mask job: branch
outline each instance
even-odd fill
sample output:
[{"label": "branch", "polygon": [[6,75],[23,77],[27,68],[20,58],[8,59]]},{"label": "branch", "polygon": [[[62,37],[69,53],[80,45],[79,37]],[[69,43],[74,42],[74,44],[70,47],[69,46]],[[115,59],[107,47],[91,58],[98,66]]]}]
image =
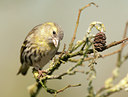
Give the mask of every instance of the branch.
[{"label": "branch", "polygon": [[67,89],[71,87],[77,87],[82,85],[80,84],[76,84],[78,85],[69,85],[63,88],[64,89],[57,90],[56,94],[57,93],[58,93],[62,92]]},{"label": "branch", "polygon": [[90,5],[95,5],[97,7],[99,6],[97,5],[93,2],[92,2],[87,5],[79,9],[79,11],[76,24],[74,33],[70,44],[69,45],[68,51],[71,51],[74,41],[76,37],[76,33],[78,28],[80,17],[82,11],[86,8],[92,6]]},{"label": "branch", "polygon": [[[105,28],[103,23],[101,22],[95,21],[91,23],[88,29],[86,34],[83,38],[82,40],[77,41],[75,45],[74,46],[75,37],[76,39],[76,34],[78,27],[81,13],[84,9],[88,7],[92,4],[98,7],[95,3],[92,2],[87,5],[78,10],[79,11],[77,19],[74,33],[71,41],[69,44],[69,46],[67,52],[65,52],[66,46],[65,44],[63,50],[61,53],[57,53],[61,55],[58,56],[58,58],[54,58],[50,64],[50,67],[45,71],[48,73],[43,73],[44,76],[40,77],[40,79],[38,78],[39,72],[34,69],[33,73],[35,80],[36,78],[37,83],[29,87],[28,91],[29,90],[31,97],[36,97],[36,96],[41,88],[42,86],[48,93],[57,95],[55,94],[62,92],[68,88],[73,87],[81,86],[81,84],[75,85],[69,85],[59,90],[52,89],[47,87],[47,81],[50,80],[57,79],[61,79],[66,75],[73,75],[77,72],[85,73],[85,71],[78,71],[75,69],[79,66],[82,66],[84,61],[89,61],[89,65],[88,65],[90,69],[88,73],[88,81],[89,79],[88,88],[88,93],[89,93],[88,97],[96,97],[97,95],[101,97],[105,97],[112,93],[112,89],[115,89],[112,82],[118,75],[118,71],[121,64],[128,59],[128,54],[127,54],[122,61],[121,57],[122,51],[124,47],[125,45],[126,47],[126,42],[128,39],[126,36],[126,32],[125,32],[122,40],[115,42],[113,42],[107,45],[105,45],[105,48],[102,52],[110,48],[118,45],[122,43],[121,48],[118,50],[108,54],[104,55],[100,55],[98,51],[95,50],[94,43],[95,34],[89,34],[92,32],[92,28],[95,27],[98,31],[103,32],[105,32]],[[96,72],[95,68],[96,60],[99,58],[101,58],[115,54],[118,53],[119,53],[118,58],[119,61],[116,62],[120,64],[115,65],[117,66],[115,70],[113,72],[113,76],[108,79],[103,87],[95,94],[95,92],[92,84],[93,80],[96,76]],[[60,64],[64,64],[68,61],[72,62],[77,63],[71,67],[65,72],[61,74],[57,75],[53,75],[53,73],[62,65]],[[93,57],[88,57],[89,53],[90,54],[93,53]],[[106,90],[107,90],[110,92],[101,93]],[[79,55],[79,58],[77,59],[73,59],[74,57],[78,57]],[[128,23],[127,23],[125,31],[127,30],[127,27]],[[125,77],[124,79],[126,81],[127,81]],[[118,86],[120,83],[116,85]],[[113,94],[115,92],[114,90]],[[107,93],[109,94],[104,94]],[[110,88],[110,91],[109,90]]]},{"label": "branch", "polygon": [[[121,66],[128,58],[128,53],[126,56],[125,55],[123,60],[121,59],[122,57],[122,53],[123,49],[126,45],[126,43],[125,43],[127,39],[126,37],[127,31],[128,23],[127,21],[126,25],[123,37],[123,40],[122,40],[116,43],[122,43],[122,44],[119,50],[116,51],[110,54],[107,55],[111,55],[117,53],[118,53],[117,61],[116,66],[117,67],[113,70],[112,77],[108,78],[105,82],[105,85],[100,89],[99,90],[96,94],[97,95],[98,95],[106,90],[107,92],[106,94],[106,92],[101,95],[100,97],[105,97],[110,95],[116,92],[118,92],[125,88],[125,86],[128,86],[127,84],[128,82],[127,77],[128,79],[128,74],[124,79],[123,78],[121,82],[114,86],[113,85],[113,81],[117,78],[119,74],[119,70]],[[110,46],[111,48],[111,45]]]},{"label": "branch", "polygon": [[122,90],[126,90],[127,92],[128,86],[128,75],[127,73],[126,77],[125,77],[116,85],[111,88],[108,89],[104,92],[106,93],[104,93],[97,97],[107,97],[114,93],[118,92]]}]

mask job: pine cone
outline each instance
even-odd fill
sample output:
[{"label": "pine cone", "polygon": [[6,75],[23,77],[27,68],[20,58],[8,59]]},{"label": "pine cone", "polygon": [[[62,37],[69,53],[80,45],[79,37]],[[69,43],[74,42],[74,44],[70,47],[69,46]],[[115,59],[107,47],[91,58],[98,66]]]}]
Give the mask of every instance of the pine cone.
[{"label": "pine cone", "polygon": [[97,33],[94,39],[94,43],[93,41],[94,45],[94,46],[96,50],[101,52],[102,51],[106,48],[106,35],[102,32],[98,32],[100,33]]}]

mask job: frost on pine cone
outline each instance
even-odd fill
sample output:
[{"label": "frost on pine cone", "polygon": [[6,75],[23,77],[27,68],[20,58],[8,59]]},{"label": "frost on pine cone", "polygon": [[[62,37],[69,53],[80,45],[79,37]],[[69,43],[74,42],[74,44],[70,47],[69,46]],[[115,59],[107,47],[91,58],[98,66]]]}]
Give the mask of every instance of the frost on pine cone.
[{"label": "frost on pine cone", "polygon": [[100,33],[97,33],[94,39],[94,43],[93,41],[95,49],[98,51],[103,51],[106,47],[106,37],[104,33],[102,32],[98,32]]}]

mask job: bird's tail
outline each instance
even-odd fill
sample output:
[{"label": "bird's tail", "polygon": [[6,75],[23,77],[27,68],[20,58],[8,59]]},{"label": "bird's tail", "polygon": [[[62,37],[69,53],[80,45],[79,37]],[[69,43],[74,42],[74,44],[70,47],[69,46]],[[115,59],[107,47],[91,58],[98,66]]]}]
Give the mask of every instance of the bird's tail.
[{"label": "bird's tail", "polygon": [[29,66],[27,66],[24,64],[22,65],[21,66],[17,74],[18,76],[21,72],[22,75],[26,75],[27,72],[29,68]]}]

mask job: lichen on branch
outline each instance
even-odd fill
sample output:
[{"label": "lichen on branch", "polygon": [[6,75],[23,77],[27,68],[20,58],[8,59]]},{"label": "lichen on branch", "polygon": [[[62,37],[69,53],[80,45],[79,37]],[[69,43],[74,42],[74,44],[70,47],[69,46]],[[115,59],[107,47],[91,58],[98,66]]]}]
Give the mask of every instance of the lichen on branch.
[{"label": "lichen on branch", "polygon": [[[121,81],[116,85],[113,84],[113,81],[117,78],[119,74],[119,70],[124,61],[126,61],[128,58],[128,53],[123,59],[122,57],[122,53],[123,49],[128,43],[127,44],[128,37],[126,37],[126,34],[128,22],[125,29],[124,35],[122,40],[116,41],[106,45],[106,40],[105,31],[106,31],[105,27],[103,23],[98,21],[94,21],[91,23],[90,24],[87,31],[84,36],[83,39],[79,40],[75,43],[76,35],[77,30],[78,28],[81,12],[86,8],[92,5],[96,5],[94,6],[99,7],[94,3],[92,2],[87,5],[83,7],[80,9],[79,10],[74,33],[68,48],[66,49],[67,44],[65,44],[63,49],[59,56],[57,58],[53,58],[52,62],[50,63],[49,68],[45,70],[48,73],[44,73],[42,74],[43,76],[39,78],[38,75],[40,74],[34,68],[32,73],[33,73],[35,80],[36,78],[36,83],[30,86],[29,87],[28,89],[31,97],[36,97],[39,92],[39,90],[43,87],[48,93],[56,95],[61,92],[71,87],[77,87],[82,85],[79,83],[75,85],[68,85],[63,88],[58,90],[49,88],[48,89],[47,84],[48,80],[52,80],[57,79],[61,80],[64,76],[69,75],[74,75],[77,73],[82,73],[88,75],[88,80],[87,78],[88,84],[87,89],[88,87],[88,93],[87,97],[108,97],[108,96],[123,89],[127,89],[128,87],[126,87],[128,82],[127,77],[127,76]],[[109,56],[118,53],[118,57],[117,64],[114,70],[112,71],[114,72],[112,77],[111,77],[106,80],[104,85],[96,92],[92,83],[93,83],[93,79],[96,78],[96,74],[95,65],[98,58],[101,58]],[[74,64],[73,66],[69,68],[65,71],[60,74],[56,75],[52,74],[62,65],[60,64],[65,64],[68,62],[73,62]],[[120,44],[122,44],[120,49],[113,52],[105,55],[102,55],[98,52],[102,52],[112,47],[119,45]],[[76,70],[78,66],[83,66],[83,65],[85,61],[87,61],[89,62],[88,66],[90,70],[88,72]],[[94,29],[95,27],[98,32],[99,33],[95,35],[92,31],[93,27]],[[119,88],[118,91],[117,91],[117,87]],[[125,82],[122,84],[123,80]],[[91,57],[89,56],[90,54],[91,56]],[[76,56],[77,58],[77,59],[75,58]]]}]

